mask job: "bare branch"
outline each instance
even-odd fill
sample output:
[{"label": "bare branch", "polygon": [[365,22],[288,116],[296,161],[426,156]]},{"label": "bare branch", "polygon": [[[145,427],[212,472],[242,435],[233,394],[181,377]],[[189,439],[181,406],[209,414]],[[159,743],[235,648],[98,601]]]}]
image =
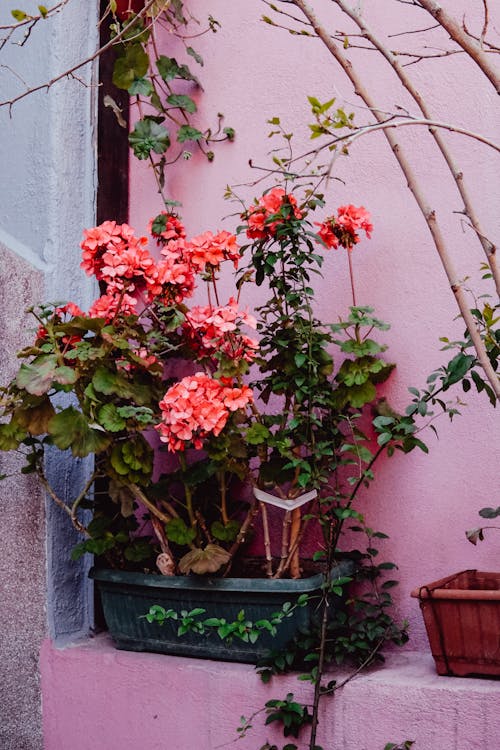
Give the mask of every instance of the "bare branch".
[{"label": "bare branch", "polygon": [[[464,205],[464,213],[468,218],[484,250],[495,281],[497,293],[500,297],[500,275],[496,260],[496,249],[492,242],[487,239],[481,226],[465,183],[462,172],[455,163],[450,151],[439,131],[443,124],[438,125],[430,125],[429,130],[442,154],[456,184]],[[419,107],[424,117],[429,123],[432,119],[432,115],[422,96],[404,70],[397,59],[376,36],[358,11],[350,8],[344,0],[338,0],[337,4],[357,25],[367,40],[379,51],[392,67],[404,87],[410,94]],[[488,145],[498,151],[499,147],[489,141]],[[476,137],[470,131],[467,136]],[[457,133],[459,129],[453,128]],[[483,142],[482,137],[477,138]]]},{"label": "bare branch", "polygon": [[[355,92],[371,110],[379,126],[382,130],[405,177],[408,185],[427,224],[461,314],[467,327],[479,361],[496,395],[500,399],[500,382],[490,362],[482,339],[474,318],[469,308],[464,292],[448,251],[444,236],[438,223],[435,210],[429,205],[403,149],[396,139],[384,116],[373,100],[343,49],[333,41],[325,28],[320,22],[307,0],[294,0],[294,4],[301,10],[312,25],[317,35],[340,66],[353,85]],[[425,124],[438,125],[432,121],[424,121]]]},{"label": "bare branch", "polygon": [[419,0],[420,6],[426,10],[450,34],[451,39],[463,49],[479,67],[494,87],[497,93],[500,94],[500,71],[493,65],[492,65],[481,44],[467,34],[454,17],[449,14],[436,0]]},{"label": "bare branch", "polygon": [[[0,101],[0,107],[7,106],[10,113],[15,104],[29,95],[38,91],[44,90],[48,91],[53,85],[63,79],[72,77],[81,82],[73,73],[91,63],[109,49],[119,43],[136,21],[137,17],[146,17],[149,11],[155,4],[157,0],[148,0],[143,9],[130,21],[123,27],[121,31],[104,45],[98,49],[91,55],[53,78],[51,80],[30,88],[9,100]],[[154,23],[154,17],[149,22],[150,24]]]}]

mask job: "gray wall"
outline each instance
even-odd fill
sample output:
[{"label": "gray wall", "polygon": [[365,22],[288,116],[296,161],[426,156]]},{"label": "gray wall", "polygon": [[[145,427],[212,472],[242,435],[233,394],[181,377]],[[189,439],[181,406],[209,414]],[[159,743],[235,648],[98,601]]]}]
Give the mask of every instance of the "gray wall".
[{"label": "gray wall", "polygon": [[[79,268],[79,243],[83,227],[94,224],[96,183],[96,105],[95,66],[88,65],[76,74],[87,83],[87,87],[75,80],[64,80],[50,89],[30,95],[9,110],[0,108],[0,301],[0,383],[5,383],[16,370],[15,352],[32,338],[34,325],[23,312],[27,306],[42,300],[72,299],[86,309],[97,290]],[[0,515],[2,527],[0,550],[0,747],[4,750],[39,750],[42,746],[38,673],[38,654],[41,642],[48,634],[60,642],[88,632],[91,610],[84,566],[68,562],[68,550],[74,543],[61,512],[49,504],[31,477],[11,476],[0,484]],[[24,89],[19,76],[30,86],[45,82],[95,51],[97,44],[97,0],[83,2],[71,0],[58,16],[37,25],[23,47],[10,42],[22,39],[19,35],[0,49],[0,100],[8,99]],[[70,495],[83,478],[87,468],[53,455],[48,457],[48,472],[59,488]],[[9,0],[3,0],[0,10],[0,25],[11,22],[10,9],[17,7],[36,12],[36,4],[30,0],[19,6]],[[0,473],[15,474],[16,457],[0,455]]]}]

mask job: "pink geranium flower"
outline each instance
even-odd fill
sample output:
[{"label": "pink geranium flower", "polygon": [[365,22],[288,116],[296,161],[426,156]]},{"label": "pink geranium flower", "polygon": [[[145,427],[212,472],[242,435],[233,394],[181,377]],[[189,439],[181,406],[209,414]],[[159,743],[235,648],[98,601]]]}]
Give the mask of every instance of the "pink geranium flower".
[{"label": "pink geranium flower", "polygon": [[170,452],[183,451],[190,444],[195,448],[201,448],[205,439],[210,435],[218,436],[226,424],[231,412],[243,408],[253,400],[253,393],[246,385],[241,388],[226,387],[201,371],[194,375],[185,377],[169,389],[161,401],[162,421],[156,426],[161,441],[166,443]]}]

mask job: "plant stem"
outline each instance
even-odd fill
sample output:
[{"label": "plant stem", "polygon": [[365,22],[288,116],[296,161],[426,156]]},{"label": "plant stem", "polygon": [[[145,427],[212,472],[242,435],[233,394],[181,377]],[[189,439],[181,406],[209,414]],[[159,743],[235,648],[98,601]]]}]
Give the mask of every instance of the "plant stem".
[{"label": "plant stem", "polygon": [[264,540],[265,551],[266,557],[266,574],[270,579],[273,575],[272,556],[268,521],[267,508],[266,504],[260,501],[260,506],[262,517]]},{"label": "plant stem", "polygon": [[355,308],[357,304],[356,301],[356,296],[355,292],[354,279],[352,259],[352,249],[347,249],[348,260],[349,272],[351,288],[353,305]]}]

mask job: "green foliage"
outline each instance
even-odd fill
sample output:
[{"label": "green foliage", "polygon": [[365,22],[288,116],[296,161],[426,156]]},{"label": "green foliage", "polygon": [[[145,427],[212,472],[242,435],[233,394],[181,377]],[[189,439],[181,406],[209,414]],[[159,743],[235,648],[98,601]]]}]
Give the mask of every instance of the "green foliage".
[{"label": "green foliage", "polygon": [[153,151],[156,154],[162,154],[166,152],[170,145],[170,137],[167,129],[150,118],[138,121],[129,137],[129,142],[133,150],[136,157],[141,160],[148,159]]},{"label": "green foliage", "polygon": [[171,620],[180,624],[177,632],[179,636],[192,632],[208,636],[215,634],[222,640],[230,642],[236,639],[248,643],[255,643],[262,633],[269,633],[274,636],[277,632],[277,628],[282,624],[284,620],[291,617],[297,608],[306,606],[309,600],[308,595],[300,595],[295,603],[286,602],[279,611],[272,613],[269,617],[253,622],[246,617],[244,609],[240,611],[234,621],[228,623],[225,618],[211,617],[201,618],[207,612],[201,608],[197,608],[190,611],[183,610],[179,613],[171,609],[166,610],[160,605],[151,606],[148,613],[143,617],[150,623],[155,623],[162,625]]},{"label": "green foliage", "polygon": [[273,699],[265,703],[267,712],[266,725],[276,722],[282,724],[284,736],[298,738],[301,730],[307,725],[311,723],[312,718],[307,707],[302,704],[295,701],[293,693],[288,693],[284,700]]},{"label": "green foliage", "polygon": [[[191,124],[190,116],[197,112],[197,106],[191,95],[186,92],[186,84],[201,91],[201,84],[188,63],[156,52],[156,45],[148,44],[152,31],[142,18],[128,14],[120,19],[116,17],[116,5],[110,8],[115,17],[111,27],[112,35],[121,35],[116,47],[117,53],[113,71],[113,82],[119,88],[127,91],[132,97],[132,105],[137,104],[140,116],[129,138],[129,142],[135,156],[141,160],[149,160],[155,176],[158,188],[167,207],[172,201],[165,193],[165,169],[180,158],[189,159],[192,152],[175,149],[176,144],[193,143],[211,162],[215,156],[210,144],[217,141],[234,139],[234,128],[222,128],[223,115],[218,115],[217,126],[201,130]],[[198,65],[203,66],[203,59],[195,49],[186,43],[190,37],[189,28],[192,19],[188,14],[184,14],[181,0],[174,0],[164,6],[158,19],[153,19],[152,24],[160,23],[184,45],[186,56]],[[215,32],[220,24],[209,15],[208,28]],[[145,102],[148,114],[143,116]],[[183,86],[179,92],[179,82]]]}]

